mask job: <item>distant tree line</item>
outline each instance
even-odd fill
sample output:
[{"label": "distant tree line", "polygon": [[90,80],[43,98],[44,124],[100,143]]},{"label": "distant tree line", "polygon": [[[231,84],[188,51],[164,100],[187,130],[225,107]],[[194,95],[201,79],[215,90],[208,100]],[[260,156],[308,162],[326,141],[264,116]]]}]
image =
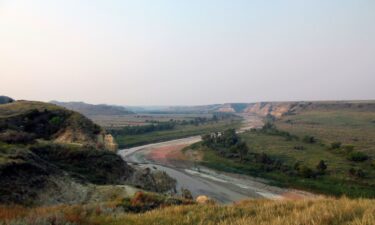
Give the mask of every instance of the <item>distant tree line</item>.
[{"label": "distant tree line", "polygon": [[208,123],[215,123],[224,120],[233,118],[237,117],[234,114],[217,112],[218,113],[213,113],[212,117],[195,117],[189,120],[177,120],[171,119],[168,121],[146,120],[146,122],[151,124],[139,126],[127,126],[120,129],[112,129],[108,131],[114,136],[123,135],[136,135],[148,133],[152,132],[157,131],[171,130],[176,128],[176,126],[180,125],[184,126],[188,125],[192,125],[197,126]]}]

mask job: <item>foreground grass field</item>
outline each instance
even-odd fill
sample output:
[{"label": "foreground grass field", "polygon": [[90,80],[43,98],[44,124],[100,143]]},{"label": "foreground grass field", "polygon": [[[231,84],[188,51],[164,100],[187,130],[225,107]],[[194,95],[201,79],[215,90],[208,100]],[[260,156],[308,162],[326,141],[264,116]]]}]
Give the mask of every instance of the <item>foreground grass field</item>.
[{"label": "foreground grass field", "polygon": [[124,148],[136,146],[158,142],[171,140],[181,138],[197,135],[199,135],[211,132],[215,132],[231,128],[239,128],[241,125],[241,120],[237,120],[231,121],[233,120],[223,120],[216,123],[201,124],[197,126],[193,125],[177,125],[173,130],[156,131],[143,134],[135,135],[130,135],[114,136],[120,148]]},{"label": "foreground grass field", "polygon": [[197,224],[214,225],[246,225],[251,224],[258,225],[342,225],[346,224],[355,225],[370,225],[375,224],[375,200],[361,199],[354,200],[346,198],[335,199],[331,198],[322,198],[311,200],[250,200],[231,205],[199,205],[173,206],[156,209],[142,214],[125,213],[122,209],[111,203],[96,205],[64,206],[33,208],[25,208],[17,206],[0,206],[0,224],[28,224],[32,225],[41,224],[83,224],[97,225],[102,224],[115,225],[142,225],[146,224],[163,225],[193,225]]}]

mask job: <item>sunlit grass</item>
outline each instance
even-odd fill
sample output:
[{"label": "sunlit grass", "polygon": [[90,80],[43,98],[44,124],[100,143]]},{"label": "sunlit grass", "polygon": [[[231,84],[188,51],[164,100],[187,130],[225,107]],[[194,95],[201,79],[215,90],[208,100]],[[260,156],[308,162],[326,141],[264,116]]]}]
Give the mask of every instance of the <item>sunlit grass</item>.
[{"label": "sunlit grass", "polygon": [[174,224],[184,225],[203,224],[211,225],[218,224],[222,225],[239,224],[285,225],[292,224],[300,225],[304,224],[308,225],[312,224],[321,225],[341,224],[366,225],[375,224],[375,200],[361,199],[354,200],[346,198],[335,199],[331,198],[319,198],[321,199],[307,200],[250,200],[231,205],[199,205],[177,206],[162,208],[139,214],[126,213],[117,208],[112,204],[69,206],[42,207],[38,208],[25,208],[18,206],[0,206],[0,220],[6,224],[10,224],[18,222],[18,224],[38,224],[55,222],[55,224],[132,224],[136,225],[153,224],[165,225]]}]

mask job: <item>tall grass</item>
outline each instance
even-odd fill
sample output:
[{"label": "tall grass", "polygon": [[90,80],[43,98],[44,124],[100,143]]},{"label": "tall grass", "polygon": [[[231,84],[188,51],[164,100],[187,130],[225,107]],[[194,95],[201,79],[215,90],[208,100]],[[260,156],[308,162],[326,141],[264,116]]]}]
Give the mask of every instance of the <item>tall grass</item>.
[{"label": "tall grass", "polygon": [[145,213],[137,214],[125,213],[112,205],[98,205],[43,207],[30,209],[17,206],[10,207],[4,206],[0,207],[0,220],[5,224],[35,224],[48,224],[48,222],[56,224],[129,224],[137,225],[152,224],[165,225],[176,224],[183,225],[203,224],[212,225],[216,224],[223,225],[246,225],[250,224],[271,225],[328,225],[335,224],[340,225],[344,224],[363,225],[375,224],[375,200],[363,199],[349,199],[344,197],[339,199],[329,198],[324,198],[304,200],[249,200],[231,205],[199,205],[177,206],[156,209]]}]

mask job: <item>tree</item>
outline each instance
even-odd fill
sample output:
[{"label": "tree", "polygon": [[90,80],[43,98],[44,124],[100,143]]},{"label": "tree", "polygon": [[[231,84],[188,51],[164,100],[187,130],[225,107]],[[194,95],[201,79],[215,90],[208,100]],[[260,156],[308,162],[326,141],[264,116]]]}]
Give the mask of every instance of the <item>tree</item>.
[{"label": "tree", "polygon": [[249,149],[245,142],[241,142],[237,144],[237,146],[238,152],[240,156],[240,159],[242,162],[247,155],[249,151]]},{"label": "tree", "polygon": [[223,143],[225,147],[229,147],[234,145],[238,143],[239,139],[239,138],[236,133],[235,129],[227,129],[229,130],[225,130],[221,138],[223,138],[222,139],[224,143]]},{"label": "tree", "polygon": [[319,172],[319,173],[324,174],[327,168],[327,166],[324,161],[325,160],[320,160],[320,161],[316,167]]},{"label": "tree", "polygon": [[213,143],[212,142],[211,134],[204,134],[206,135],[202,135],[203,146],[204,145],[209,146]]},{"label": "tree", "polygon": [[192,200],[193,198],[191,191],[187,189],[183,188],[181,188],[181,196],[186,199]]}]

